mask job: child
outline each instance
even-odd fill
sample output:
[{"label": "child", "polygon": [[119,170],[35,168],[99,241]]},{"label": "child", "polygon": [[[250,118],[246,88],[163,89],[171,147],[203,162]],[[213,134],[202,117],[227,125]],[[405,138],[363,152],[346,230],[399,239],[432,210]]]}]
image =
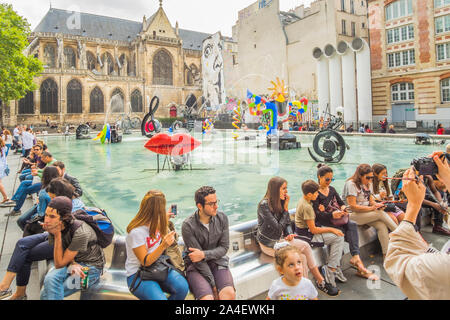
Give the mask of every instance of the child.
[{"label": "child", "polygon": [[275,253],[275,264],[276,270],[280,273],[281,277],[273,281],[268,293],[268,297],[267,300],[318,300],[318,293],[311,281],[308,279],[303,277],[303,267],[300,255],[302,254],[299,249],[284,242],[277,249]]},{"label": "child", "polygon": [[301,239],[313,244],[317,243],[321,245],[325,244],[329,248],[329,252],[327,265],[322,267],[322,273],[325,277],[325,281],[336,287],[335,278],[342,282],[346,282],[347,281],[340,267],[344,244],[344,235],[340,229],[329,227],[322,227],[315,222],[316,216],[313,208],[311,202],[316,200],[319,194],[319,186],[314,180],[308,180],[302,184],[303,197],[300,200],[297,206],[297,210],[295,216],[295,232],[299,235]]}]

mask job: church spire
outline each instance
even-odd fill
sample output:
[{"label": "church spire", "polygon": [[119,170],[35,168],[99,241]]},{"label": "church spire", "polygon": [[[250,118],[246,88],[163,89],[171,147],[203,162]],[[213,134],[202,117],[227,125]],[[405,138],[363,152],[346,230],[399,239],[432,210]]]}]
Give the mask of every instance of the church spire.
[{"label": "church spire", "polygon": [[164,0],[159,0],[160,4],[161,9],[162,7],[162,1]]}]

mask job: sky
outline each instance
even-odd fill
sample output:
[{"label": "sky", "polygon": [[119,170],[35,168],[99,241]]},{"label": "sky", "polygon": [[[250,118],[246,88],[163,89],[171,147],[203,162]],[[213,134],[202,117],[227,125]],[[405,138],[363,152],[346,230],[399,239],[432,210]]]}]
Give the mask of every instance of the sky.
[{"label": "sky", "polygon": [[[150,17],[159,7],[159,0],[55,0],[0,0],[0,3],[5,3],[12,4],[15,11],[20,15],[26,18],[31,25],[33,31],[50,8],[50,1],[53,8],[69,10],[121,18],[134,21],[142,21],[143,16]],[[226,36],[232,36],[232,27],[236,22],[238,18],[238,12],[257,1],[255,0],[163,0],[163,7],[173,27],[178,20],[180,28],[199,32],[212,33],[219,31]],[[280,10],[285,11],[294,8],[302,4],[308,6],[314,0],[280,0]]]}]

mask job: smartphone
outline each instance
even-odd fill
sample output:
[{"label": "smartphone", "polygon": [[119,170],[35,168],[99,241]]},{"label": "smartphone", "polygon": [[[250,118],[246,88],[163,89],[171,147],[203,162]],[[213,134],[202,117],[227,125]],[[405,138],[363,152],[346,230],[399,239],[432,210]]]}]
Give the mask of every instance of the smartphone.
[{"label": "smartphone", "polygon": [[177,204],[172,204],[171,207],[171,212],[175,215],[177,215]]}]

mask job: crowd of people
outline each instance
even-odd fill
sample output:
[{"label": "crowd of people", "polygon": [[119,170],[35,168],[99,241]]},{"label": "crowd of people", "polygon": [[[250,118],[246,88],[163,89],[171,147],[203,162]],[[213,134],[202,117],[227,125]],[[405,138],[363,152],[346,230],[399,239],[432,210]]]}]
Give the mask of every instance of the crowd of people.
[{"label": "crowd of people", "polygon": [[[257,226],[256,239],[263,254],[274,258],[275,269],[281,274],[268,289],[268,299],[305,300],[318,298],[318,289],[331,297],[339,295],[338,283],[346,283],[347,279],[342,270],[343,244],[348,243],[351,255],[350,264],[355,267],[357,276],[372,280],[379,280],[378,276],[366,268],[360,256],[358,226],[368,225],[375,228],[381,246],[385,269],[397,285],[411,298],[449,298],[450,277],[448,267],[450,256],[443,253],[428,253],[431,249],[420,236],[420,216],[425,208],[433,212],[433,233],[450,237],[450,231],[443,226],[444,217],[448,216],[448,189],[450,185],[450,169],[443,157],[434,159],[439,169],[439,175],[418,177],[412,169],[404,169],[399,178],[389,178],[386,165],[380,164],[361,164],[347,180],[341,194],[333,187],[334,173],[331,167],[320,163],[315,177],[302,183],[301,190],[303,195],[296,206],[295,214],[289,214],[290,200],[287,181],[279,176],[269,179],[266,192],[257,206]],[[105,266],[105,256],[96,231],[87,222],[76,220],[75,213],[86,208],[81,198],[83,191],[78,180],[67,173],[64,163],[55,159],[46,144],[32,136],[30,148],[27,141],[28,129],[22,132],[22,144],[25,151],[21,167],[18,173],[20,184],[10,201],[0,182],[0,190],[4,198],[1,207],[13,207],[10,216],[20,215],[17,222],[24,234],[16,245],[5,275],[0,282],[0,299],[22,300],[27,298],[26,293],[32,262],[49,259],[54,260],[54,267],[46,274],[40,298],[44,300],[61,300],[81,288],[71,285],[71,276],[81,280],[88,276],[90,287],[98,282]],[[196,211],[182,222],[181,233],[184,244],[184,254],[178,244],[179,237],[171,220],[174,216],[173,210],[168,210],[165,195],[159,190],[150,190],[142,199],[138,212],[127,227],[126,244],[127,259],[125,265],[128,287],[131,293],[141,300],[184,300],[190,290],[196,300],[235,300],[236,291],[227,253],[229,249],[229,224],[227,216],[219,210],[219,198],[212,186],[203,186],[196,191],[194,197]],[[0,174],[6,175],[8,146],[0,137]],[[319,267],[313,255],[313,247],[329,247],[325,265]],[[27,195],[38,194],[37,203],[23,214],[21,210]],[[17,285],[16,293],[9,289],[15,278]],[[415,241],[413,253],[408,251],[408,244]],[[309,270],[313,276],[315,284],[307,278]],[[421,272],[427,273],[427,284],[421,277]],[[434,271],[438,276],[430,281]]]}]

